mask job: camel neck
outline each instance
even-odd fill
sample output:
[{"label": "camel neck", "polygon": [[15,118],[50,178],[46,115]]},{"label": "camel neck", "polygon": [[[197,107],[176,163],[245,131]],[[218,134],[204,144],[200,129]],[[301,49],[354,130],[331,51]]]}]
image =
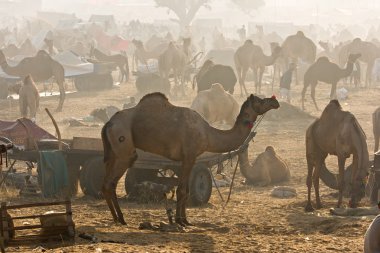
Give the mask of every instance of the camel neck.
[{"label": "camel neck", "polygon": [[242,119],[238,119],[232,129],[226,130],[222,130],[214,128],[210,126],[208,133],[208,146],[207,151],[212,152],[218,153],[222,153],[232,151],[238,149],[244,142],[250,133],[254,121],[256,120],[257,116],[255,116],[254,120],[245,121]]},{"label": "camel neck", "polygon": [[350,76],[353,70],[353,64],[355,64],[351,61],[348,61],[347,64],[346,68],[342,70],[341,74],[341,78]]}]

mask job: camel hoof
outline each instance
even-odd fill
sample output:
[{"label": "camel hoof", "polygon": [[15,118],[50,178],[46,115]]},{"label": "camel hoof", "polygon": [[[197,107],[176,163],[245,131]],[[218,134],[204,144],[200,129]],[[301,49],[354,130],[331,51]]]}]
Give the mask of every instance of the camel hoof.
[{"label": "camel hoof", "polygon": [[183,223],[187,226],[195,226],[193,224],[188,221],[187,221],[186,217],[184,220],[183,218]]},{"label": "camel hoof", "polygon": [[122,219],[123,220],[119,220],[119,223],[122,225],[127,225],[127,223]]},{"label": "camel hoof", "polygon": [[314,209],[310,203],[309,202],[305,208],[305,212],[313,212],[314,210]]},{"label": "camel hoof", "polygon": [[323,208],[323,205],[319,203],[316,204],[316,209],[320,209]]},{"label": "camel hoof", "polygon": [[176,223],[181,226],[183,227],[187,227],[186,226],[184,219],[180,218],[176,218],[175,220],[175,224]]},{"label": "camel hoof", "polygon": [[54,111],[57,112],[62,112],[62,108],[58,108]]}]

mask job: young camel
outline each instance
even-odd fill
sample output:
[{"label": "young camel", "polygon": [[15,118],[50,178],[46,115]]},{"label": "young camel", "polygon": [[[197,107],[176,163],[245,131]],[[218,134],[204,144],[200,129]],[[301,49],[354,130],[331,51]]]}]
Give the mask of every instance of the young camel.
[{"label": "young camel", "polygon": [[45,81],[49,79],[54,76],[56,80],[59,87],[60,95],[59,103],[56,111],[62,111],[63,104],[65,99],[64,76],[64,69],[62,65],[58,62],[52,59],[50,55],[46,51],[42,50],[37,52],[36,56],[32,57],[27,57],[20,61],[17,66],[12,66],[8,65],[6,58],[3,52],[0,49],[0,65],[4,72],[9,75],[17,76],[23,79],[30,74],[36,82]]},{"label": "young camel", "polygon": [[375,141],[375,145],[374,152],[377,152],[379,149],[380,131],[380,107],[376,109],[372,116],[373,124],[373,132]]},{"label": "young camel", "polygon": [[322,167],[325,166],[325,160],[328,154],[332,154],[338,156],[339,173],[338,177],[339,195],[337,207],[341,207],[345,181],[344,177],[345,169],[345,161],[352,154],[353,158],[351,178],[350,182],[352,187],[350,190],[351,196],[350,205],[355,208],[358,202],[365,195],[365,185],[364,181],[367,175],[369,160],[369,156],[365,134],[355,117],[349,112],[342,110],[341,106],[337,100],[331,100],[322,113],[321,117],[314,122],[306,131],[306,154],[308,169],[307,179],[308,195],[307,204],[304,211],[314,211],[311,202],[311,188],[313,183],[316,196],[316,208],[322,208],[319,193],[319,180]]},{"label": "young camel", "polygon": [[310,84],[311,86],[311,97],[316,109],[319,110],[319,109],[315,100],[315,88],[319,81],[331,84],[332,85],[330,95],[330,99],[334,99],[336,96],[336,87],[339,80],[346,77],[350,76],[353,70],[353,66],[355,61],[362,55],[358,54],[350,54],[347,63],[346,68],[342,69],[336,64],[329,61],[328,57],[321,57],[313,64],[309,67],[304,76],[304,86],[302,92],[302,109],[305,109],[304,105],[305,95],[307,89]]},{"label": "young camel", "polygon": [[125,76],[125,81],[127,82],[129,78],[129,70],[128,57],[125,55],[119,54],[111,55],[107,55],[92,46],[91,45],[90,53],[90,57],[94,56],[97,60],[107,62],[111,62],[117,65],[119,69],[121,74],[121,78],[120,82],[123,82]]},{"label": "young camel", "polygon": [[137,158],[136,148],[177,161],[182,161],[182,169],[179,175],[179,183],[177,191],[176,223],[184,226],[190,224],[186,217],[186,202],[189,192],[189,176],[197,157],[206,151],[220,153],[231,151],[236,149],[242,144],[249,134],[256,118],[270,110],[279,108],[279,104],[275,97],[262,99],[253,95],[249,96],[242,106],[233,128],[229,130],[221,130],[211,127],[201,115],[191,109],[172,105],[162,93],[152,93],[143,97],[135,107],[118,112],[105,124],[102,130],[102,137],[104,149],[104,161],[106,165],[106,174],[103,186],[103,193],[115,222],[126,224],[118,203],[116,193],[116,187],[119,180],[123,175],[127,168],[131,167]]}]

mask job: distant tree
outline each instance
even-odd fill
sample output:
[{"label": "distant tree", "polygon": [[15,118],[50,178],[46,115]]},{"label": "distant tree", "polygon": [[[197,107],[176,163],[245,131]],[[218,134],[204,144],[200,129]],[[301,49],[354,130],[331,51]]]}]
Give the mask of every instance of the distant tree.
[{"label": "distant tree", "polygon": [[265,5],[265,1],[263,0],[231,0],[231,2],[235,4],[240,10],[250,16],[251,16],[251,12],[254,10],[256,10]]},{"label": "distant tree", "polygon": [[157,7],[164,7],[168,8],[168,13],[170,13],[170,11],[174,12],[178,19],[174,19],[172,20],[180,24],[181,29],[189,25],[190,25],[196,14],[201,7],[205,7],[209,9],[211,8],[209,4],[208,3],[212,0],[155,0]]}]

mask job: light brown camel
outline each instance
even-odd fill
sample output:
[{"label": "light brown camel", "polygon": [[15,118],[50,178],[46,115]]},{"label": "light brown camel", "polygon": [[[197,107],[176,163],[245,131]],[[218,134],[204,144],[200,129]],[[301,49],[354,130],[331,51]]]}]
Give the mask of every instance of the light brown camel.
[{"label": "light brown camel", "polygon": [[62,65],[58,62],[52,59],[48,53],[43,50],[38,51],[34,57],[27,57],[20,61],[16,66],[12,66],[8,65],[6,58],[0,49],[0,65],[4,72],[8,75],[17,76],[23,79],[30,74],[33,78],[35,82],[45,81],[49,79],[54,76],[56,80],[59,87],[60,95],[59,103],[56,111],[62,111],[63,104],[65,99],[64,76],[64,69]]},{"label": "light brown camel", "polygon": [[311,202],[311,187],[314,186],[316,197],[316,208],[322,208],[319,193],[319,182],[321,167],[324,166],[325,160],[328,154],[332,154],[338,156],[338,162],[339,172],[338,176],[339,194],[337,207],[341,207],[344,187],[345,183],[344,176],[346,159],[353,155],[352,170],[350,182],[352,186],[350,190],[351,195],[350,206],[355,208],[358,202],[365,194],[365,180],[368,172],[369,156],[365,134],[354,115],[349,112],[342,110],[341,106],[337,100],[331,100],[322,113],[321,117],[311,124],[306,132],[306,154],[308,169],[307,179],[308,195],[307,204],[305,208],[306,211],[312,211],[313,209]]},{"label": "light brown camel", "polygon": [[180,84],[182,88],[182,92],[184,92],[183,89],[183,82],[185,67],[187,62],[187,58],[184,52],[178,48],[173,42],[169,43],[168,48],[160,55],[158,60],[158,64],[160,75],[163,78],[168,79],[171,72],[172,71],[175,80],[175,84]]},{"label": "light brown camel", "polygon": [[36,49],[31,42],[30,39],[26,39],[20,46],[21,47],[18,47],[14,44],[10,44],[3,48],[3,52],[7,58],[12,58],[19,55],[24,56],[30,56],[35,55],[37,51]]},{"label": "light brown camel", "polygon": [[158,59],[164,50],[168,47],[168,43],[160,44],[150,51],[146,50],[142,42],[143,41],[133,39],[132,42],[135,46],[134,59],[136,65],[136,67],[139,62],[143,64],[147,64],[148,59]]},{"label": "light brown camel", "polygon": [[359,60],[367,64],[367,69],[365,82],[366,86],[370,86],[371,85],[371,81],[372,71],[374,64],[376,58],[380,58],[380,48],[378,48],[375,44],[371,42],[363,41],[359,38],[356,38],[350,43],[342,47],[339,54],[339,62],[340,66],[344,65],[347,59],[350,54],[361,54],[361,56]]},{"label": "light brown camel", "polygon": [[[299,59],[310,64],[314,63],[316,56],[316,46],[312,40],[306,37],[302,31],[298,31],[295,35],[291,35],[287,37],[281,46],[282,52],[282,56],[285,61],[285,68],[288,68],[289,63],[293,62],[297,64],[298,60]],[[296,84],[298,84],[298,74],[296,69],[295,77],[296,81]]]},{"label": "light brown camel", "polygon": [[39,106],[39,102],[40,98],[38,90],[31,76],[27,75],[23,81],[23,85],[21,87],[19,91],[19,104],[21,117],[23,117],[27,118],[28,114],[28,107],[29,109],[29,114],[31,119],[35,119],[37,110]]},{"label": "light brown camel", "polygon": [[264,152],[260,153],[251,165],[248,158],[248,150],[240,154],[239,153],[240,170],[243,175],[246,179],[246,184],[252,184],[260,186],[266,186],[275,183],[286,181],[290,179],[290,171],[287,165],[276,153],[272,146],[267,146]]},{"label": "light brown camel", "polygon": [[128,168],[132,166],[137,157],[136,148],[163,156],[169,159],[182,162],[182,169],[179,175],[179,184],[177,190],[176,222],[182,225],[190,224],[186,217],[186,204],[189,191],[189,176],[197,157],[206,151],[220,153],[231,151],[238,148],[248,136],[257,117],[272,109],[277,109],[279,104],[275,97],[262,99],[253,95],[249,96],[242,106],[239,114],[233,127],[229,130],[220,130],[212,127],[196,112],[188,108],[173,106],[162,93],[152,93],[143,97],[135,107],[118,112],[105,124],[102,130],[102,137],[104,149],[104,161],[106,165],[106,174],[103,187],[103,193],[115,222],[125,223],[116,195],[116,187],[119,180]]},{"label": "light brown camel", "polygon": [[374,136],[375,144],[374,152],[377,152],[379,150],[380,132],[380,107],[376,109],[372,115],[373,127],[373,132]]},{"label": "light brown camel", "polygon": [[91,46],[90,51],[90,57],[95,57],[97,60],[107,62],[111,62],[118,66],[119,70],[121,74],[121,78],[120,82],[123,82],[124,78],[125,76],[125,79],[126,83],[129,79],[129,70],[128,57],[125,55],[120,54],[108,55],[95,48],[93,47],[95,46]]},{"label": "light brown camel", "polygon": [[319,110],[319,109],[315,100],[315,88],[319,81],[331,84],[330,100],[336,98],[336,89],[338,81],[343,78],[350,76],[353,70],[353,66],[355,61],[360,57],[360,54],[351,54],[348,59],[346,66],[346,68],[342,69],[336,64],[329,61],[328,57],[321,57],[313,64],[309,67],[304,76],[304,86],[302,92],[302,109],[305,109],[304,105],[305,95],[307,89],[310,84],[311,86],[311,97],[316,109]]},{"label": "light brown camel", "polygon": [[273,64],[279,55],[281,51],[281,47],[276,47],[272,52],[270,56],[265,55],[262,49],[258,46],[253,44],[252,40],[246,40],[244,44],[237,49],[234,55],[235,66],[238,76],[240,87],[241,94],[243,94],[243,88],[246,95],[248,94],[245,84],[245,79],[247,73],[250,67],[254,72],[256,80],[255,82],[256,92],[261,92],[261,87],[262,77],[266,66],[269,66]]},{"label": "light brown camel", "polygon": [[225,121],[228,125],[233,126],[235,122],[236,117],[238,116],[240,107],[232,95],[225,91],[221,84],[217,83],[212,85],[210,89],[202,91],[200,91],[194,99],[190,108],[194,110],[204,117],[209,124]]}]

